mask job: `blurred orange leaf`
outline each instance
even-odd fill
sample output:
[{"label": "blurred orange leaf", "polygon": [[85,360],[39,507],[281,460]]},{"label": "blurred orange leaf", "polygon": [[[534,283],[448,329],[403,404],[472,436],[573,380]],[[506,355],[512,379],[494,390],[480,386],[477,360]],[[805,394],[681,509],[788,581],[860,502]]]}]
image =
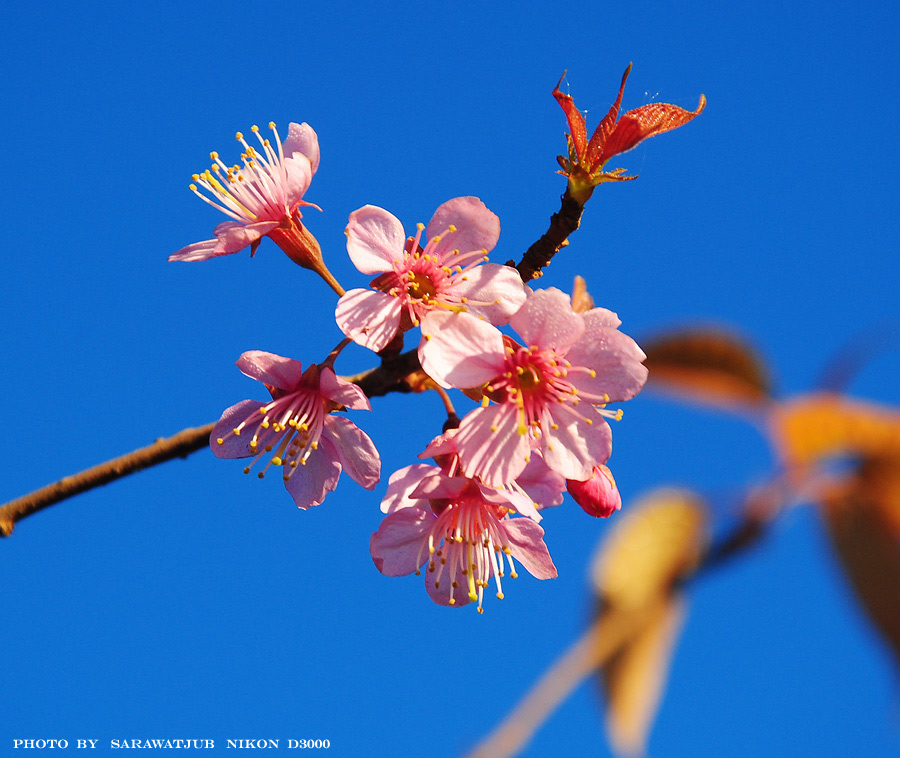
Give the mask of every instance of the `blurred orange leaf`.
[{"label": "blurred orange leaf", "polygon": [[644,625],[632,637],[600,670],[601,680],[607,703],[607,728],[612,746],[617,754],[631,756],[644,754],[649,731],[657,711],[669,670],[672,654],[686,614],[685,603],[680,596],[674,594],[653,606]]},{"label": "blurred orange leaf", "polygon": [[784,463],[788,465],[806,465],[819,463],[826,458],[842,455],[869,456],[900,456],[900,411],[892,408],[850,399],[837,394],[820,393],[800,397],[781,404],[773,410],[770,427],[774,443]]},{"label": "blurred orange leaf", "polygon": [[600,667],[599,676],[607,701],[607,727],[612,745],[618,754],[638,755],[643,753],[668,673],[672,652],[685,615],[684,603],[677,589],[678,582],[692,572],[702,557],[707,539],[707,514],[702,500],[690,491],[667,488],[654,491],[626,510],[595,560],[592,571],[594,587],[599,601],[600,640],[620,634],[619,626],[633,629]]},{"label": "blurred orange leaf", "polygon": [[594,306],[594,300],[588,292],[586,288],[586,283],[583,277],[576,276],[574,282],[572,294],[572,308],[577,313],[582,313],[591,310]]},{"label": "blurred orange leaf", "polygon": [[900,664],[900,528],[900,460],[896,457],[867,458],[853,479],[825,498],[823,516],[836,552],[861,604],[892,650],[896,660]]},{"label": "blurred orange leaf", "polygon": [[661,596],[667,595],[674,583],[694,568],[701,556],[706,543],[706,511],[702,500],[691,491],[672,488],[661,488],[653,491],[622,512],[613,530],[595,558],[591,570],[594,589],[604,606],[630,608],[643,606]]},{"label": "blurred orange leaf", "polygon": [[641,342],[641,346],[647,356],[645,363],[649,371],[649,384],[691,400],[729,409],[759,406],[771,398],[771,380],[763,360],[749,344],[737,335],[720,328],[694,328],[661,335]]}]

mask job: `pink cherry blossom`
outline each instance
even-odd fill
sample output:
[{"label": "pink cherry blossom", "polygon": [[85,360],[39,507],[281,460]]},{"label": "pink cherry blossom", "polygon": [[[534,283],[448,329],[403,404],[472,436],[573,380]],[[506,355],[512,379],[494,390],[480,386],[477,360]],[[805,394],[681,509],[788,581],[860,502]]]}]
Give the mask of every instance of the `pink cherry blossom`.
[{"label": "pink cherry blossom", "polygon": [[645,356],[635,342],[617,329],[621,322],[609,311],[599,307],[582,314],[574,313],[568,296],[556,288],[534,291],[509,323],[524,339],[526,348],[482,321],[449,313],[434,313],[423,327],[423,338],[418,354],[424,370],[443,387],[480,388],[484,404],[463,419],[456,440],[464,473],[496,487],[517,478],[531,458],[532,445],[539,447],[546,465],[568,479],[587,480],[596,464],[605,462],[611,453],[611,432],[604,417],[619,415],[603,408],[607,403],[628,400],[640,390],[646,380]]},{"label": "pink cherry blossom", "polygon": [[[435,440],[421,456],[434,455],[441,467],[419,464],[402,469],[391,476],[382,509],[388,514],[370,540],[370,552],[379,571],[388,576],[419,574],[426,563],[426,590],[433,601],[441,605],[461,606],[475,600],[481,613],[484,593],[493,577],[497,587],[497,597],[503,599],[502,579],[507,575],[516,579],[515,559],[538,579],[554,578],[558,574],[543,540],[543,530],[536,522],[540,517],[530,496],[517,484],[501,488],[492,488],[475,479],[460,475],[452,431]],[[563,481],[545,468],[542,486],[555,504]],[[535,470],[531,484],[536,484],[543,478]],[[523,515],[511,518],[513,511]]]},{"label": "pink cherry blossom", "polygon": [[602,464],[594,466],[591,477],[585,481],[567,480],[566,486],[569,493],[585,512],[594,517],[607,518],[617,511],[621,509],[622,499],[611,472],[608,467]]},{"label": "pink cherry blossom", "polygon": [[[321,261],[321,252],[317,242],[300,221],[300,205],[311,205],[302,199],[319,164],[320,156],[317,134],[308,124],[290,123],[287,138],[282,144],[274,123],[269,123],[275,141],[261,137],[257,126],[251,128],[261,144],[261,151],[248,144],[240,132],[236,137],[245,150],[241,156],[242,165],[227,166],[215,152],[211,153],[213,165],[201,174],[195,174],[190,189],[203,200],[234,220],[220,223],[214,230],[215,238],[191,244],[168,257],[170,261],[200,261],[237,252],[249,246],[254,253],[263,236],[269,236],[298,264],[318,271]],[[197,185],[210,195],[202,194]]]},{"label": "pink cherry blossom", "polygon": [[365,489],[373,489],[380,479],[380,457],[371,439],[347,418],[331,414],[340,407],[371,410],[369,402],[359,387],[336,376],[330,367],[313,364],[304,373],[300,362],[262,351],[248,351],[240,357],[236,365],[244,374],[265,384],[272,397],[271,403],[244,400],[226,410],[211,432],[210,445],[213,452],[219,458],[255,457],[243,472],[249,473],[253,465],[270,453],[270,459],[258,476],[262,479],[269,466],[283,467],[284,485],[299,507],[305,509],[321,503],[328,492],[334,490],[343,469]]},{"label": "pink cherry blossom", "polygon": [[[377,275],[371,283],[372,289],[351,289],[340,300],[336,309],[336,320],[342,331],[356,342],[377,352],[383,349],[399,331],[413,328],[432,312],[468,312],[496,325],[504,325],[525,301],[525,287],[514,268],[484,262],[499,238],[500,226],[498,218],[476,197],[458,197],[444,203],[436,211],[427,228],[419,224],[414,238],[407,238],[401,222],[386,210],[368,205],[352,213],[346,230],[348,252],[354,264],[364,274]],[[424,230],[427,242],[421,245]]]}]

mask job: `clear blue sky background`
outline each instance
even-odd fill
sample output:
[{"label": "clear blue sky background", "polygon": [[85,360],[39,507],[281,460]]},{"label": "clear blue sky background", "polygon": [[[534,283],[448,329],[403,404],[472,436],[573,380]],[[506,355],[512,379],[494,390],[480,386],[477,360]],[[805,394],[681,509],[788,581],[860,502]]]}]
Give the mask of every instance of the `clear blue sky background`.
[{"label": "clear blue sky background", "polygon": [[[861,328],[898,315],[898,159],[900,12],[891,2],[635,3],[179,3],[72,4],[7,0],[0,12],[5,41],[0,50],[5,264],[0,279],[3,500],[192,425],[214,421],[226,406],[263,390],[232,366],[243,350],[260,349],[317,362],[339,341],[331,291],[265,241],[254,261],[242,255],[200,264],[167,264],[167,254],[208,236],[220,218],[188,192],[189,177],[218,149],[228,163],[238,156],[233,134],[255,123],[307,121],[319,132],[323,161],[306,198],[323,207],[306,215],[334,272],[347,288],[365,283],[346,257],[343,232],[349,212],[369,202],[386,207],[412,228],[447,198],[477,194],[502,220],[497,260],[517,257],[542,233],[564,187],[554,159],[564,148],[565,119],[550,93],[564,68],[577,103],[594,125],[614,98],[622,70],[634,60],[625,108],[660,99],[693,109],[702,91],[710,104],[698,120],[613,161],[641,175],[639,181],[599,188],[571,245],[541,281],[567,289],[581,272],[598,302],[620,313],[626,331],[638,338],[697,319],[735,325],[770,357],[782,393],[802,393],[835,350]],[[434,606],[417,578],[387,579],[376,571],[367,551],[385,484],[368,494],[346,478],[321,507],[301,513],[276,481],[242,476],[239,464],[200,453],[67,502],[27,520],[0,549],[0,754],[10,753],[13,738],[263,738],[329,738],[332,756],[458,756],[484,735],[583,628],[589,612],[586,572],[590,555],[611,524],[589,519],[572,502],[547,514],[544,524],[560,577],[543,583],[524,575],[481,615]],[[789,513],[762,549],[693,587],[690,617],[650,746],[655,756],[868,756],[897,754],[900,743],[896,668],[853,604],[812,509]],[[678,406],[647,394],[627,406],[611,463],[627,502],[654,485],[676,482],[720,494],[764,475],[772,461],[760,435],[726,416]],[[440,402],[432,395],[378,399],[373,413],[354,416],[380,447],[385,475],[410,462],[442,424]],[[606,755],[595,690],[586,684],[552,717],[525,755]],[[855,394],[897,405],[897,354],[871,362],[854,386]],[[364,350],[349,350],[337,365],[346,374],[370,365]],[[717,517],[728,517],[728,499],[717,498]]]}]

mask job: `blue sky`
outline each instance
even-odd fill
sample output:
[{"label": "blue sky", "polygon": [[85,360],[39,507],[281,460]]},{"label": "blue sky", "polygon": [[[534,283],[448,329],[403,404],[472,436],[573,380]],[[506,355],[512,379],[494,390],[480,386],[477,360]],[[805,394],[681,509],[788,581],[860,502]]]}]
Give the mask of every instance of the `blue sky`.
[{"label": "blue sky", "polygon": [[[265,242],[252,262],[244,254],[200,264],[167,264],[166,255],[207,236],[220,219],[186,188],[212,149],[236,159],[234,132],[255,123],[308,121],[319,133],[323,161],[306,198],[323,208],[305,215],[338,279],[348,288],[366,283],[346,257],[343,232],[349,213],[367,202],[386,207],[411,229],[451,196],[478,195],[502,220],[495,260],[515,259],[543,232],[565,186],[554,157],[564,150],[565,119],[550,93],[565,68],[569,91],[594,125],[614,99],[622,70],[633,60],[624,107],[660,100],[693,109],[703,92],[710,104],[696,121],[614,160],[641,179],[598,189],[577,232],[540,283],[565,288],[581,273],[598,303],[616,311],[636,339],[699,320],[736,326],[769,358],[782,394],[804,392],[837,348],[867,326],[899,316],[897,235],[900,12],[893,3],[586,3],[326,3],[70,4],[5,2],[0,131],[7,154],[0,191],[6,224],[6,268],[0,279],[0,384],[7,431],[0,439],[4,500],[192,425],[214,421],[225,407],[259,392],[232,364],[243,351],[255,348],[317,362],[338,342],[333,292]],[[321,507],[300,513],[278,483],[242,476],[239,465],[200,453],[74,499],[27,520],[0,547],[0,753],[17,738],[231,738],[328,738],[334,755],[459,755],[484,735],[583,628],[589,611],[586,571],[591,554],[611,525],[589,519],[572,502],[547,514],[544,524],[560,577],[550,582],[522,577],[482,615],[433,606],[418,579],[381,577],[367,552],[385,482],[372,494],[345,480]],[[689,619],[650,745],[652,755],[886,755],[900,749],[896,667],[853,603],[812,509],[788,513],[761,549],[692,587]],[[723,494],[765,475],[771,461],[762,436],[726,415],[679,406],[649,393],[628,404],[610,462],[626,501],[659,484],[681,483],[715,495],[716,515],[724,521],[733,505]],[[385,474],[412,462],[443,421],[437,396],[388,397],[358,422],[380,446]],[[595,690],[586,684],[553,716],[524,755],[607,754]],[[869,363],[852,388],[856,395],[897,405],[897,352]],[[351,349],[337,363],[347,375],[371,365],[365,351]]]}]

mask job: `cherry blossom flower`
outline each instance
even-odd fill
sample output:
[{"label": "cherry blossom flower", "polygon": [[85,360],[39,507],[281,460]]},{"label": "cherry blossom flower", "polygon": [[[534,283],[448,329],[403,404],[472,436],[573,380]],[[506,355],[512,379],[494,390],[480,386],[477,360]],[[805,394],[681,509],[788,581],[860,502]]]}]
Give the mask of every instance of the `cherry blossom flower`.
[{"label": "cherry blossom flower", "polygon": [[[391,476],[381,509],[388,514],[370,541],[370,552],[379,571],[388,576],[421,575],[421,566],[426,565],[426,590],[433,601],[441,605],[461,606],[477,600],[477,610],[482,613],[484,592],[494,578],[498,598],[503,599],[502,580],[508,572],[511,578],[517,578],[515,559],[538,579],[554,578],[558,574],[543,540],[543,529],[535,522],[541,518],[524,485],[516,483],[500,488],[490,487],[475,479],[460,475],[454,439],[456,429],[434,440],[420,457],[434,455],[440,467],[418,464],[401,469]],[[531,486],[538,484],[554,505],[561,497],[562,479],[540,464],[532,471]],[[514,512],[522,515],[512,518]]]},{"label": "cherry blossom flower", "polygon": [[603,168],[612,157],[632,149],[645,139],[679,127],[687,123],[702,112],[706,104],[705,96],[701,95],[697,109],[692,112],[668,103],[651,103],[629,111],[618,117],[626,80],[632,68],[630,63],[624,73],[617,99],[588,140],[584,115],[576,108],[572,97],[560,91],[559,86],[565,76],[565,71],[553,93],[566,115],[570,132],[567,136],[568,157],[559,157],[562,173],[570,178],[569,189],[585,203],[594,188],[602,182],[637,178],[621,176],[625,169],[617,169],[604,173]]},{"label": "cherry blossom flower", "polygon": [[585,512],[594,517],[607,518],[615,512],[621,509],[622,500],[614,479],[608,467],[602,464],[598,464],[594,467],[591,477],[585,481],[567,480],[566,486],[569,493]]},{"label": "cherry blossom flower", "polygon": [[318,138],[314,130],[306,123],[289,125],[287,138],[282,144],[274,123],[269,123],[275,141],[261,137],[257,126],[251,129],[261,144],[261,151],[248,144],[241,132],[235,135],[245,150],[241,156],[242,165],[227,166],[215,152],[211,153],[212,166],[201,174],[195,174],[190,189],[203,200],[234,220],[220,223],[214,230],[214,238],[191,244],[168,257],[170,261],[200,261],[237,252],[249,246],[253,256],[263,236],[271,237],[295,263],[318,273],[342,295],[343,291],[325,267],[318,242],[301,222],[300,206],[314,206],[302,199],[320,163]]},{"label": "cherry blossom flower", "polygon": [[283,467],[284,486],[302,510],[320,504],[328,492],[334,490],[343,469],[365,489],[373,489],[380,479],[380,457],[371,439],[347,418],[331,414],[340,407],[371,410],[368,400],[359,387],[336,376],[330,366],[313,364],[304,371],[300,362],[262,351],[248,351],[241,356],[236,365],[244,374],[265,384],[272,397],[271,403],[244,400],[226,410],[211,432],[210,447],[216,456],[222,458],[255,458],[243,471],[249,473],[254,464],[269,453],[270,459],[258,476],[262,479],[269,466]]},{"label": "cherry blossom flower", "polygon": [[567,479],[588,480],[595,465],[606,462],[611,451],[611,432],[604,418],[621,415],[602,408],[608,403],[631,399],[646,382],[645,355],[631,338],[616,329],[621,323],[614,313],[599,307],[580,314],[573,311],[569,298],[556,287],[533,292],[509,323],[525,340],[524,347],[485,322],[450,313],[434,314],[423,327],[424,338],[418,352],[423,369],[443,387],[480,388],[483,405],[463,418],[455,439],[464,473],[496,487],[516,479],[531,458],[532,446],[538,446],[547,465]]},{"label": "cherry blossom flower", "polygon": [[[427,228],[419,223],[415,237],[407,239],[401,222],[386,210],[370,204],[352,213],[346,230],[348,252],[352,261],[362,273],[376,276],[371,283],[372,289],[349,290],[339,301],[336,310],[336,320],[342,331],[356,342],[377,352],[385,348],[398,332],[413,328],[432,312],[468,312],[496,325],[505,324],[526,299],[524,286],[515,268],[484,262],[497,241],[500,231],[499,219],[476,197],[458,197],[444,203],[436,211]],[[427,240],[422,248],[423,231]]]}]

